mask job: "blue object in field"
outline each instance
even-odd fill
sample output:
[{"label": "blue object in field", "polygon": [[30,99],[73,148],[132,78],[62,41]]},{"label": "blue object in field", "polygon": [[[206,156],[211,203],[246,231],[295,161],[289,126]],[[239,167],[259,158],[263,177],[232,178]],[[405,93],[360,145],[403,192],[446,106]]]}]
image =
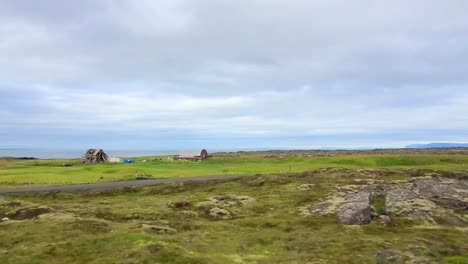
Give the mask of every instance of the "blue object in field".
[{"label": "blue object in field", "polygon": [[135,160],[130,159],[126,159],[122,162],[127,163],[135,163]]}]

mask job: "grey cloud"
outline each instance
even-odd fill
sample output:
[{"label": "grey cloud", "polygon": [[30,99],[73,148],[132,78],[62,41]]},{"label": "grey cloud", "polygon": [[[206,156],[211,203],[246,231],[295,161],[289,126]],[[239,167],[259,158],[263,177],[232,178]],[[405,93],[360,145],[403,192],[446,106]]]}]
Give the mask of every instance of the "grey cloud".
[{"label": "grey cloud", "polygon": [[[384,133],[392,130],[401,134],[423,128],[431,130],[442,128],[466,131],[466,99],[468,95],[468,18],[465,13],[468,3],[460,0],[448,1],[327,1],[323,0],[269,1],[265,0],[243,1],[114,1],[110,0],[65,2],[57,0],[32,1],[6,0],[0,3],[0,92],[4,93],[0,101],[0,126],[11,131],[17,128],[56,129],[65,134],[79,123],[102,129],[117,127],[128,130],[149,129],[189,129],[194,133],[199,130],[233,139],[232,134],[283,135],[305,136],[343,133],[354,134]],[[93,116],[84,110],[93,105],[107,105],[108,111]],[[434,133],[435,140],[441,135]]]}]

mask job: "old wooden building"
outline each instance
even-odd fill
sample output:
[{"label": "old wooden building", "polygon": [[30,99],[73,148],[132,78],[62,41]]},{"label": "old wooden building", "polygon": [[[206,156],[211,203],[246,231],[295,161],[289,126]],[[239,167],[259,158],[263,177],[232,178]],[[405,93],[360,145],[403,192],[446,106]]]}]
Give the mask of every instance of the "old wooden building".
[{"label": "old wooden building", "polygon": [[179,152],[181,153],[177,155],[173,158],[176,160],[185,160],[200,161],[204,160],[208,157],[208,153],[206,149],[201,149],[203,150],[186,150]]},{"label": "old wooden building", "polygon": [[85,154],[83,157],[83,162],[87,164],[92,164],[104,162],[108,162],[109,159],[108,158],[107,154],[101,149],[89,149]]}]

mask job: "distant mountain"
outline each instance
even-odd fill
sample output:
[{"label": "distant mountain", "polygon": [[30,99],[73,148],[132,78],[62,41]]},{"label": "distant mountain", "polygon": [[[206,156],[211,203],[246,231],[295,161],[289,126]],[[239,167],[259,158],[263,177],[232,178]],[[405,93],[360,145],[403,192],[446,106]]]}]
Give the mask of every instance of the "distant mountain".
[{"label": "distant mountain", "polygon": [[406,148],[418,148],[422,149],[429,148],[443,148],[462,147],[468,147],[468,143],[430,143],[428,144],[415,144],[406,146]]}]

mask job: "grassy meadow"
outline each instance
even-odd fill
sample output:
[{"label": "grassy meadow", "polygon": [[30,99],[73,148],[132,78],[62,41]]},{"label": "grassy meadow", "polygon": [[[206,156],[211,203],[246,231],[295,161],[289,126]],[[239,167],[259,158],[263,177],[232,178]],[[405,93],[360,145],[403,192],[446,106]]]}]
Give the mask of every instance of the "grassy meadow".
[{"label": "grassy meadow", "polygon": [[[167,178],[193,176],[224,175],[231,174],[265,174],[295,172],[300,172],[327,167],[364,168],[420,168],[444,170],[463,170],[468,169],[468,155],[431,154],[417,155],[413,154],[403,155],[386,154],[380,155],[348,155],[324,157],[325,156],[303,157],[299,156],[277,157],[271,155],[246,153],[237,155],[223,156],[215,155],[202,162],[179,161],[169,160],[167,156],[159,157],[144,157],[136,158],[136,163],[132,164],[104,164],[88,165],[82,164],[81,160],[26,160],[0,159],[0,188],[5,188],[30,185],[70,184],[104,182],[134,179],[136,173],[142,173],[157,178]],[[63,163],[71,163],[72,167],[64,167]]]},{"label": "grassy meadow", "polygon": [[[330,216],[301,216],[301,208],[321,201],[338,186],[356,184],[356,177],[351,177],[345,172],[332,172],[314,173],[304,173],[245,177],[237,180],[215,181],[179,184],[169,184],[146,188],[103,192],[34,194],[0,197],[0,215],[17,206],[26,206],[33,204],[52,208],[52,212],[31,219],[0,222],[0,263],[100,263],[217,263],[221,264],[258,263],[388,263],[376,261],[376,252],[390,249],[405,252],[404,263],[436,263],[459,264],[468,263],[468,229],[444,223],[436,224],[418,220],[395,219],[392,225],[383,225],[376,222],[363,226],[345,226]],[[233,205],[228,207],[232,217],[228,219],[213,218],[198,204],[213,196],[230,194],[252,197],[255,201],[244,206]],[[404,172],[390,175],[380,174],[369,176],[360,176],[362,182],[368,177],[372,180],[404,180],[410,177]],[[215,172],[217,159],[208,162],[205,172]],[[314,184],[313,188],[304,191],[297,188],[303,184]],[[360,157],[359,162],[376,162],[368,157]],[[147,225],[161,227],[161,231],[147,229]],[[199,164],[183,163],[172,166],[196,166]],[[309,161],[312,166],[317,166],[311,159],[304,162]],[[343,161],[338,158],[326,161]],[[267,164],[258,167],[265,169]],[[467,212],[460,212],[461,217]]]}]

